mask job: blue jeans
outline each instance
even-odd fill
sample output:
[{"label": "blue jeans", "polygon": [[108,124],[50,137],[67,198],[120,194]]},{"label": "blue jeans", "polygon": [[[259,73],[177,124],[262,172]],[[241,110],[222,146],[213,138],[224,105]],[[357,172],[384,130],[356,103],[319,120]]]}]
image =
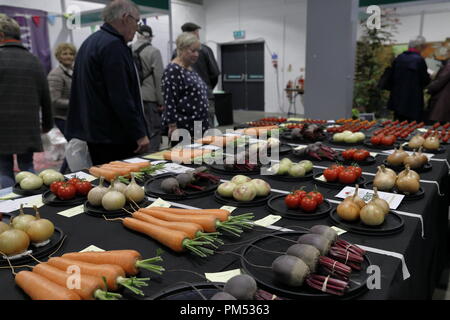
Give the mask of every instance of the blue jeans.
[{"label": "blue jeans", "polygon": [[[12,187],[15,183],[15,178],[13,170],[14,166],[14,160],[13,155],[0,155],[0,184],[1,188]],[[28,171],[34,173],[33,158],[33,153],[17,154],[17,160],[20,171]]]}]

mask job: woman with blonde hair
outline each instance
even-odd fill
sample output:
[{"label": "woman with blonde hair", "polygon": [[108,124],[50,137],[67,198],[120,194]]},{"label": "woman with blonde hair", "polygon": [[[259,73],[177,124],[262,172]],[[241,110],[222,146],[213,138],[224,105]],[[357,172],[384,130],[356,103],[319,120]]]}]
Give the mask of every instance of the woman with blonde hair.
[{"label": "woman with blonde hair", "polygon": [[[51,97],[54,121],[57,127],[65,137],[65,124],[67,119],[72,81],[73,65],[75,59],[76,51],[75,46],[69,43],[60,43],[55,50],[55,56],[59,63],[59,65],[52,70],[47,76]],[[68,168],[66,160],[65,159],[60,171],[64,174]]]}]

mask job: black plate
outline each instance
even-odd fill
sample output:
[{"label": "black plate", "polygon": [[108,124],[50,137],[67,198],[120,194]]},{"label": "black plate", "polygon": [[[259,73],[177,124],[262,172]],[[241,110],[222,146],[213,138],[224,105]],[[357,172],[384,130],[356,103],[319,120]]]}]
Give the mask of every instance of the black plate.
[{"label": "black plate", "polygon": [[362,166],[373,165],[376,161],[375,157],[369,155],[364,161],[358,161],[360,162],[353,160],[346,160],[341,156],[343,155],[338,155],[336,158],[337,161],[342,163],[346,165],[349,165],[356,162],[358,165]]},{"label": "black plate", "polygon": [[218,283],[204,282],[202,283],[193,283],[191,284],[183,283],[164,290],[160,291],[153,295],[144,300],[203,300],[202,294],[208,301],[213,295],[221,291],[224,285],[223,283]]},{"label": "black plate", "polygon": [[[440,154],[445,152],[445,148],[441,146],[436,150],[432,150],[423,148],[422,151],[424,153]],[[402,148],[407,151],[412,151],[417,150],[411,148],[407,145],[406,145]]]},{"label": "black plate", "polygon": [[[108,211],[104,209],[100,206],[94,206],[87,201],[84,204],[84,209],[86,214],[96,217],[103,218],[103,214],[104,215],[109,218],[121,217],[129,215],[126,211],[122,210],[123,209],[113,211]],[[139,207],[144,208],[151,204],[152,202],[148,200],[144,199],[142,202],[138,203]],[[124,208],[125,209],[129,211],[133,212],[137,209],[132,209],[134,208],[137,206],[132,206],[128,203],[127,203]]]},{"label": "black plate", "polygon": [[311,171],[304,176],[305,177],[294,177],[287,175],[264,175],[264,177],[265,177],[280,181],[295,182],[299,182],[311,180],[313,177],[313,171]]},{"label": "black plate", "polygon": [[374,145],[369,141],[364,142],[364,145],[369,148],[383,150],[391,150],[399,147],[399,145],[398,143],[394,143],[394,144],[389,146],[381,145]]},{"label": "black plate", "polygon": [[251,207],[264,205],[269,200],[272,195],[272,191],[268,196],[262,197],[255,197],[254,201],[244,202],[240,202],[233,199],[235,198],[229,198],[223,197],[216,192],[214,193],[214,197],[217,202],[227,205],[237,207]]},{"label": "black plate", "polygon": [[326,200],[320,205],[318,207],[316,211],[310,213],[306,212],[301,209],[289,209],[286,205],[284,201],[285,195],[273,196],[267,203],[267,206],[270,211],[274,213],[289,219],[300,220],[310,220],[319,219],[328,215],[328,213],[332,208],[330,203]]},{"label": "black plate", "polygon": [[[365,254],[361,272],[352,271],[349,283],[350,288],[346,294],[341,297],[324,293],[309,287],[305,284],[300,287],[292,287],[279,283],[274,277],[271,269],[258,267],[250,265],[249,263],[260,266],[271,266],[272,262],[281,254],[267,252],[267,250],[283,252],[294,243],[278,238],[280,237],[295,240],[306,232],[297,231],[295,232],[279,232],[269,235],[263,236],[249,244],[242,252],[241,264],[244,271],[255,279],[259,288],[266,290],[280,297],[296,299],[317,299],[321,300],[328,299],[349,299],[357,297],[366,291],[367,287],[366,283],[369,276],[365,271],[372,264]],[[261,250],[253,246],[265,249]]]},{"label": "black plate", "polygon": [[[43,259],[47,257],[55,251],[64,239],[65,235],[63,231],[59,228],[55,226],[55,230],[48,244],[42,247],[37,248],[30,244],[29,249],[32,250],[31,254],[34,258],[39,259]],[[20,258],[10,260],[11,264],[14,266],[27,264],[35,262],[35,260],[29,256],[25,256]],[[17,216],[7,213],[3,213],[2,221],[9,224],[11,217]],[[0,253],[0,266],[9,266],[8,262]]]},{"label": "black plate", "polygon": [[[279,148],[279,152],[280,156],[282,154],[284,155],[290,153],[292,150],[292,146],[288,144],[281,143]],[[270,149],[267,150],[270,151]],[[269,153],[270,155],[270,152]]]},{"label": "black plate", "polygon": [[192,199],[201,197],[209,194],[215,191],[219,184],[217,183],[213,183],[208,180],[201,180],[195,183],[199,186],[206,188],[201,191],[196,189],[188,188],[184,190],[186,194],[184,195],[169,194],[163,191],[160,186],[163,180],[169,177],[175,177],[177,174],[170,173],[161,175],[160,175],[146,182],[144,188],[146,194],[150,196],[159,197],[169,200],[173,200]]},{"label": "black plate", "polygon": [[[404,200],[406,201],[411,200],[415,200],[420,199],[424,197],[425,192],[421,186],[419,190],[417,193],[410,195],[405,195]],[[370,181],[364,184],[364,188],[373,190],[373,181]],[[393,190],[387,192],[389,192],[397,194],[403,194],[394,188]]]},{"label": "black plate", "polygon": [[82,204],[87,200],[87,197],[85,196],[76,195],[75,198],[68,200],[62,200],[57,197],[50,189],[42,194],[42,199],[44,204],[52,206],[74,206]]},{"label": "black plate", "polygon": [[[425,165],[419,168],[413,169],[411,169],[418,173],[428,172],[428,171],[432,170],[432,164],[430,163],[426,163]],[[399,166],[390,165],[387,161],[387,159],[386,158],[383,162],[384,165],[389,168],[395,170],[393,171],[399,172],[405,170],[405,168],[403,165]]]},{"label": "black plate", "polygon": [[261,167],[262,166],[258,165],[254,169],[250,171],[240,170],[234,169],[236,170],[229,170],[225,168],[223,164],[208,164],[207,166],[210,170],[215,172],[218,173],[228,175],[236,175],[240,174],[249,175],[259,175],[260,173]]},{"label": "black plate", "polygon": [[366,179],[362,176],[357,179],[354,183],[349,184],[345,184],[338,182],[325,182],[317,179],[324,174],[323,173],[323,172],[314,175],[314,182],[327,187],[332,188],[339,189],[343,188],[347,186],[353,186],[357,184],[359,185],[363,185],[365,183]]},{"label": "black plate", "polygon": [[306,139],[293,138],[291,130],[287,131],[285,131],[280,134],[280,139],[284,139],[291,142],[304,143],[312,143],[325,140],[325,135],[322,136],[317,139],[314,140]]},{"label": "black plate", "polygon": [[340,218],[337,214],[336,208],[329,213],[330,218],[338,227],[343,229],[349,232],[354,233],[371,236],[376,235],[382,236],[385,235],[390,235],[398,233],[402,231],[404,227],[404,220],[397,214],[391,211],[385,217],[385,221],[381,225],[377,226],[370,226],[363,224],[360,220],[353,222],[346,221]]},{"label": "black plate", "polygon": [[12,189],[13,193],[24,196],[31,196],[41,194],[48,190],[49,190],[48,187],[43,184],[41,187],[41,188],[34,190],[25,190],[20,187],[20,183],[16,183],[13,187]]},{"label": "black plate", "polygon": [[332,137],[326,141],[330,144],[334,145],[347,147],[358,146],[362,145],[364,142],[365,141],[360,141],[356,143],[355,143],[337,142],[333,141]]}]

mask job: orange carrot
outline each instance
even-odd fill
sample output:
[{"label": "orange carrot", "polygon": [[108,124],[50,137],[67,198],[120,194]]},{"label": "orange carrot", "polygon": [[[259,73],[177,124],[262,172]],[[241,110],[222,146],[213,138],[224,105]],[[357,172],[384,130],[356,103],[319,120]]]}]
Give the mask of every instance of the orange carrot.
[{"label": "orange carrot", "polygon": [[176,252],[182,252],[186,250],[189,250],[202,257],[206,257],[207,254],[213,254],[212,250],[205,248],[197,247],[204,244],[209,244],[209,242],[202,242],[189,239],[188,235],[184,231],[175,230],[159,226],[133,218],[125,218],[122,220],[124,226],[132,230],[145,234]]},{"label": "orange carrot", "polygon": [[79,295],[84,300],[93,300],[97,298],[103,300],[116,300],[116,298],[121,297],[121,295],[108,293],[106,290],[106,286],[101,278],[83,274],[71,274],[54,267],[46,263],[40,263],[33,268],[33,273],[38,274],[59,285],[67,287],[68,284],[73,278],[74,282],[74,288],[68,288]]},{"label": "orange carrot", "polygon": [[115,172],[108,169],[96,167],[95,166],[90,168],[89,169],[89,173],[94,176],[100,178],[100,177],[104,177],[107,181],[111,182],[111,181],[116,179],[119,175]]},{"label": "orange carrot", "polygon": [[109,170],[116,173],[118,176],[122,176],[126,177],[130,175],[131,169],[123,167],[118,167],[111,165],[102,165],[101,168]]},{"label": "orange carrot", "polygon": [[84,274],[101,278],[105,277],[108,289],[115,291],[119,288],[119,285],[126,287],[137,294],[143,295],[143,292],[136,287],[148,285],[145,281],[151,278],[140,279],[132,278],[130,279],[126,278],[125,271],[119,265],[109,264],[96,264],[75,260],[59,257],[54,257],[47,261],[48,264],[63,271],[67,271],[70,266],[77,266],[82,274]]},{"label": "orange carrot", "polygon": [[112,251],[96,252],[78,252],[66,253],[61,257],[96,264],[108,264],[119,265],[128,275],[135,275],[139,273],[139,268],[143,268],[160,274],[165,269],[160,266],[155,265],[150,263],[155,262],[162,261],[161,257],[158,256],[154,258],[142,260],[141,254],[135,250],[110,250]]},{"label": "orange carrot", "polygon": [[[135,163],[131,163],[118,161],[113,161],[109,163],[115,165],[122,165],[130,167],[138,167],[141,169],[147,168],[151,166],[151,163],[148,161],[139,162]],[[137,171],[139,171],[138,169]]]},{"label": "orange carrot", "polygon": [[196,215],[213,215],[218,219],[221,221],[228,221],[230,214],[230,212],[226,210],[222,209],[187,209],[175,208],[156,207],[152,207],[147,209],[154,209],[167,212],[176,214],[189,215],[193,214]]},{"label": "orange carrot", "polygon": [[28,271],[21,271],[16,275],[15,280],[16,284],[33,300],[81,300],[81,297],[79,295],[63,286],[61,286],[36,273]]}]

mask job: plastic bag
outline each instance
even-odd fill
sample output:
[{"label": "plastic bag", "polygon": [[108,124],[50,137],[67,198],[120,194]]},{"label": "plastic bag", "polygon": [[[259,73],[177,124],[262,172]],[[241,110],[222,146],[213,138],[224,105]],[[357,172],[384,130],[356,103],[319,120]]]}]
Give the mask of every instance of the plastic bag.
[{"label": "plastic bag", "polygon": [[66,140],[61,132],[58,128],[54,127],[48,133],[41,135],[44,151],[45,159],[48,161],[54,161],[63,160],[65,152],[65,148],[67,144],[67,140]]},{"label": "plastic bag", "polygon": [[90,168],[92,165],[92,161],[90,156],[88,147],[86,142],[75,138],[74,138],[69,141],[66,148],[65,155],[69,167],[71,172],[79,171],[83,169]]}]

